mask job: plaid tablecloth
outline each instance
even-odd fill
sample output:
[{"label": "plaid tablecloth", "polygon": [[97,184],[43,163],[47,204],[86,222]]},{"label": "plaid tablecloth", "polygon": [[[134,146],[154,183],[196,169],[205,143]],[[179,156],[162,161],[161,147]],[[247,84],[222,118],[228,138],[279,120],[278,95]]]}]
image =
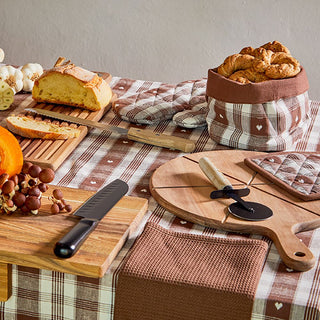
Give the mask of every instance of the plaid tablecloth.
[{"label": "plaid tablecloth", "polygon": [[[96,279],[45,270],[13,265],[13,293],[9,301],[0,303],[0,319],[59,319],[63,320],[86,319],[113,319],[115,292],[115,283],[120,264],[147,221],[155,222],[165,228],[196,234],[202,234],[214,237],[228,237],[233,235],[223,231],[205,227],[180,220],[155,202],[149,191],[149,179],[155,169],[170,160],[183,155],[181,152],[134,142],[114,134],[92,130],[56,172],[54,184],[75,188],[79,188],[96,191],[116,178],[124,180],[130,187],[128,195],[149,198],[149,209],[138,229],[128,240],[102,279]],[[299,237],[307,245],[316,257],[316,266],[308,272],[296,272],[288,268],[283,264],[275,247],[269,239],[270,249],[256,293],[251,319],[266,319],[270,320],[289,319],[320,319],[319,301],[320,293],[320,267],[319,263],[320,249],[320,230],[299,233]],[[218,145],[210,139],[206,127],[191,129],[182,128],[175,125],[169,119],[147,127],[153,131],[189,138],[196,141],[196,152],[227,149]],[[145,90],[156,89],[164,84],[157,82],[134,80],[115,77],[110,84],[119,97],[134,97],[137,103],[148,103],[148,98],[140,93]],[[303,139],[295,145],[295,150],[304,151],[320,151],[320,103],[311,101],[312,122]],[[128,127],[132,124],[120,119],[110,110],[101,121],[108,124]],[[30,101],[30,97],[23,95],[16,95],[18,102],[27,105]],[[175,99],[183,99],[176,91]],[[262,238],[252,234],[251,238]],[[1,113],[2,118],[7,113]]]}]

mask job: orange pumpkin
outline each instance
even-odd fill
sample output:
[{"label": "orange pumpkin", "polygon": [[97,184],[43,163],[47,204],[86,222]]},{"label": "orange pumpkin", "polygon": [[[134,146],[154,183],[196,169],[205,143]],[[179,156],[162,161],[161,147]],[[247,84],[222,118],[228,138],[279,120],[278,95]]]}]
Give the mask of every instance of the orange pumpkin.
[{"label": "orange pumpkin", "polygon": [[0,174],[7,173],[10,177],[21,172],[22,167],[23,163],[23,154],[19,143],[14,135],[6,129],[0,126]]}]

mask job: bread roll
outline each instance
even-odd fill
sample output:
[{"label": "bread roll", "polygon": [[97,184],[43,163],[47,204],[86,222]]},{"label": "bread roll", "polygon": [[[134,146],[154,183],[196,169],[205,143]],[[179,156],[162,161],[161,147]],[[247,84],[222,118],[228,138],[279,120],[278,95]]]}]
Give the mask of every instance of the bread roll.
[{"label": "bread roll", "polygon": [[80,133],[79,129],[68,126],[61,126],[48,122],[32,118],[25,116],[10,116],[6,119],[7,127],[11,132],[24,137],[29,138],[49,139],[56,140],[60,139],[65,140],[71,138],[78,137]]},{"label": "bread roll", "polygon": [[70,105],[94,111],[100,110],[109,104],[112,97],[112,91],[107,82],[96,74],[87,70],[76,66],[68,61],[63,64],[64,58],[59,58],[57,62],[53,68],[45,72],[35,81],[32,93],[33,99],[39,102],[43,102]]}]

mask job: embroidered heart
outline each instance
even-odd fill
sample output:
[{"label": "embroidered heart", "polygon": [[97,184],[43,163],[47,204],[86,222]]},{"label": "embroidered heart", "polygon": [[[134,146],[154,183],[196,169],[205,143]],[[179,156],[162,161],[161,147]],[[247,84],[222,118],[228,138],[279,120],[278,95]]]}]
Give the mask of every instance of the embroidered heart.
[{"label": "embroidered heart", "polygon": [[181,132],[186,132],[186,130],[184,129],[182,129]]},{"label": "embroidered heart", "polygon": [[188,222],[182,220],[181,222],[180,220],[180,224],[184,225],[185,224]]},{"label": "embroidered heart", "polygon": [[261,130],[263,126],[261,125],[256,125],[257,130],[260,131]]},{"label": "embroidered heart", "polygon": [[302,184],[304,183],[304,180],[303,179],[299,179],[298,182]]},{"label": "embroidered heart", "polygon": [[123,144],[128,144],[129,142],[125,140],[121,142],[125,143]]},{"label": "embroidered heart", "polygon": [[125,88],[121,86],[117,89],[123,90]]},{"label": "embroidered heart", "polygon": [[91,184],[96,184],[96,181],[90,181]]},{"label": "embroidered heart", "polygon": [[268,159],[268,161],[274,163],[274,159],[273,158],[269,158],[271,159]]},{"label": "embroidered heart", "polygon": [[298,122],[299,118],[300,117],[296,116],[295,121]]},{"label": "embroidered heart", "polygon": [[113,163],[113,161],[111,160],[107,160],[108,163]]},{"label": "embroidered heart", "polygon": [[276,309],[278,310],[282,308],[283,306],[283,304],[278,302],[276,302],[275,305]]},{"label": "embroidered heart", "polygon": [[148,191],[145,189],[141,189],[141,193],[142,192],[146,193]]},{"label": "embroidered heart", "polygon": [[219,114],[219,117],[222,119],[225,117],[221,114]]},{"label": "embroidered heart", "polygon": [[289,272],[293,272],[293,269],[290,268],[286,268],[286,271]]}]

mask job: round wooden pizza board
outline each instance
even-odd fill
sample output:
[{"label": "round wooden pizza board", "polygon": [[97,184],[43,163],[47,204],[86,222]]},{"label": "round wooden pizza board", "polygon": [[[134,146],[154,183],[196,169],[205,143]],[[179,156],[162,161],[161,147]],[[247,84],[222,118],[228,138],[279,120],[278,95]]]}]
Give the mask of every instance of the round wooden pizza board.
[{"label": "round wooden pizza board", "polygon": [[[274,243],[284,263],[289,267],[298,271],[305,271],[311,269],[315,263],[314,256],[307,246],[294,234],[320,227],[320,200],[304,202],[269,181],[245,165],[243,161],[247,158],[263,154],[257,152],[237,150],[224,150],[191,154],[171,160],[160,167],[154,172],[150,180],[150,187],[151,193],[158,203],[177,216],[185,220],[203,225],[228,231],[258,234],[269,237]],[[229,214],[228,207],[235,200],[223,198],[214,200],[210,198],[210,193],[216,189],[199,167],[198,162],[201,157],[208,157],[213,163],[227,178],[232,184],[234,189],[249,187],[251,192],[243,200],[261,203],[272,209],[274,215],[267,220],[259,221],[253,221],[243,220]]]}]

